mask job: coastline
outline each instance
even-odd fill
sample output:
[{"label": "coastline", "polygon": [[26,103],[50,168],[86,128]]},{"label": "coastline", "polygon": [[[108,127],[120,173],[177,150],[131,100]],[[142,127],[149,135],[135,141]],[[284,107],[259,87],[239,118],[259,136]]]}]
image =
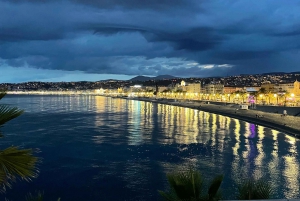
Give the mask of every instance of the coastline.
[{"label": "coastline", "polygon": [[275,113],[264,112],[251,109],[245,110],[238,109],[232,104],[222,105],[204,104],[204,102],[178,102],[172,101],[168,99],[161,99],[139,98],[133,98],[129,100],[134,100],[164,104],[195,109],[203,111],[217,114],[226,116],[248,122],[252,123],[266,127],[280,131],[297,138],[300,139],[300,117],[296,116],[282,116],[281,114]]},{"label": "coastline", "polygon": [[[203,111],[217,114],[234,118],[251,123],[274,129],[300,139],[300,116],[282,116],[281,113],[274,113],[266,111],[261,111],[253,109],[245,110],[238,109],[236,104],[217,105],[215,104],[204,104],[208,101],[189,101],[191,102],[181,100],[177,101],[170,99],[164,99],[144,98],[140,97],[130,98],[110,96],[86,92],[85,93],[71,92],[60,92],[55,91],[51,92],[36,92],[32,93],[24,92],[8,92],[8,94],[15,95],[85,95],[102,96],[107,97],[141,101],[157,103],[189,108],[195,109]],[[256,118],[257,115],[262,117]]]}]

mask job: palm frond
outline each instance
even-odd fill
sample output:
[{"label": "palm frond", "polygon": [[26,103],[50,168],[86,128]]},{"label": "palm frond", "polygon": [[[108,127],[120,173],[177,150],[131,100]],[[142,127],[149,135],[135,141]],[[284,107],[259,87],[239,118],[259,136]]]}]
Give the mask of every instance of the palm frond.
[{"label": "palm frond", "polygon": [[257,195],[257,196],[253,198],[256,199],[270,199],[271,196],[273,192],[273,190],[270,184],[266,182],[263,180],[259,180],[257,181],[256,182],[255,191]]},{"label": "palm frond", "polygon": [[223,175],[219,175],[214,178],[210,185],[209,189],[204,194],[203,188],[204,180],[202,176],[199,171],[194,170],[190,169],[189,171],[183,172],[176,172],[168,174],[167,173],[167,177],[170,189],[166,192],[160,190],[159,193],[165,200],[170,201],[206,201],[219,200],[221,197],[219,190],[221,184],[223,180]]},{"label": "palm frond", "polygon": [[181,200],[177,197],[175,192],[171,190],[169,192],[159,191],[158,191],[160,195],[161,195],[164,200],[169,201],[179,201]]},{"label": "palm frond", "polygon": [[172,190],[173,190],[177,197],[182,200],[186,199],[197,198],[201,193],[202,186],[203,182],[203,179],[199,171],[190,170],[187,172],[182,172],[167,174],[168,181]]},{"label": "palm frond", "polygon": [[2,170],[4,169],[0,168],[0,192],[2,192],[6,191],[6,186],[10,187],[9,176],[10,175],[6,175],[6,173]]},{"label": "palm frond", "polygon": [[218,195],[218,192],[224,177],[223,175],[219,175],[215,177],[211,183],[210,188],[209,186],[208,192],[209,200],[213,200],[216,199],[218,200],[220,195]]},{"label": "palm frond", "polygon": [[38,192],[37,191],[35,195],[34,195],[30,193],[28,193],[28,194],[25,198],[26,201],[43,201],[44,195],[44,193],[39,191]]},{"label": "palm frond", "polygon": [[23,179],[28,181],[29,180],[37,176],[38,171],[36,167],[37,161],[38,163],[38,158],[33,156],[32,154],[32,150],[30,149],[19,149],[13,146],[1,151],[0,152],[0,183],[3,187],[4,191],[5,190],[5,186],[9,186],[10,187],[11,182],[13,182],[18,178]]},{"label": "palm frond", "polygon": [[258,180],[248,179],[239,185],[239,194],[237,198],[237,199],[242,200],[262,199],[270,199],[273,192],[273,190],[271,186],[266,182],[262,179]]},{"label": "palm frond", "polygon": [[13,119],[21,115],[24,111],[19,109],[16,107],[12,107],[5,105],[0,105],[0,126]]},{"label": "palm frond", "polygon": [[4,89],[0,90],[0,100],[7,94],[6,91],[7,90],[2,90]]}]

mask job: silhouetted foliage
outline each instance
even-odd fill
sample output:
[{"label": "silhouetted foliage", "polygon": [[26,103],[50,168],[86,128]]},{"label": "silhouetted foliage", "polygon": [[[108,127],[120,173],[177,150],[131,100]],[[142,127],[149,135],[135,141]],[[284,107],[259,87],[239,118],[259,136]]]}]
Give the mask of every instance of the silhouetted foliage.
[{"label": "silhouetted foliage", "polygon": [[241,183],[238,188],[239,192],[237,199],[242,200],[246,200],[265,199],[270,199],[273,191],[269,183],[262,179],[257,180],[249,179]]},{"label": "silhouetted foliage", "polygon": [[220,186],[223,180],[223,175],[216,176],[210,184],[208,189],[205,193],[204,186],[204,180],[202,176],[199,171],[196,171],[191,169],[186,172],[176,172],[167,174],[168,183],[169,181],[170,190],[166,192],[162,191],[159,191],[160,195],[165,199],[163,200],[172,201],[215,201],[220,199],[221,195],[219,191]]},{"label": "silhouetted foliage", "polygon": [[[16,181],[17,178],[25,180],[29,180],[37,175],[37,171],[36,164],[39,158],[32,156],[32,149],[20,149],[14,146],[12,146],[0,151],[0,180],[1,190],[3,193],[6,189],[6,187],[11,187],[12,182]],[[24,111],[19,109],[15,107],[11,108],[10,106],[4,105],[0,105],[0,127],[9,121],[21,115]],[[0,100],[6,95],[6,91],[0,91]]]}]

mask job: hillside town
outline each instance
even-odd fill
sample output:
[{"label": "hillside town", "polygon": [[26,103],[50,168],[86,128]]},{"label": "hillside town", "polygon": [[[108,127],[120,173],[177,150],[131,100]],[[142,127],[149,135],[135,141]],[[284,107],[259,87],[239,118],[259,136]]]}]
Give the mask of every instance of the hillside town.
[{"label": "hillside town", "polygon": [[10,83],[6,83],[0,84],[0,87],[6,89],[9,93],[22,94],[90,94],[129,97],[150,97],[176,99],[201,100],[240,103],[254,103],[268,105],[286,105],[295,106],[300,104],[300,73],[292,73],[288,74],[280,73],[272,73],[274,74],[250,75],[243,75],[226,77],[202,78],[169,78],[164,79],[160,76],[159,80],[152,78],[140,80],[135,78],[127,81],[117,80],[108,80],[93,82],[84,81],[80,82],[30,82],[14,84]]}]

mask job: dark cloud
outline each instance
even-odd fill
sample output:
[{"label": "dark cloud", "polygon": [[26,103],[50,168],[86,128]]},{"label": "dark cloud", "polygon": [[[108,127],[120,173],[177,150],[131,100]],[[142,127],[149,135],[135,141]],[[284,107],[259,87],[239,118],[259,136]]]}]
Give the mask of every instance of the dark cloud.
[{"label": "dark cloud", "polygon": [[177,51],[182,49],[190,51],[201,51],[210,49],[222,42],[225,37],[217,34],[216,31],[211,28],[207,27],[202,27],[196,28],[182,32],[178,33],[172,33],[146,28],[141,27],[125,26],[100,25],[96,25],[88,27],[93,29],[95,33],[100,34],[109,35],[118,33],[131,32],[139,32],[150,42],[169,42]]},{"label": "dark cloud", "polygon": [[195,28],[179,33],[174,34],[170,33],[165,33],[159,32],[155,33],[143,32],[146,39],[151,42],[159,42],[163,41],[167,42],[171,42],[175,49],[178,50],[185,49],[183,50],[194,51],[201,51],[210,49],[222,42],[222,41],[225,37],[221,36],[216,33],[214,29],[207,27],[198,27],[200,28]]},{"label": "dark cloud", "polygon": [[10,42],[28,40],[28,41],[37,40],[52,40],[61,39],[64,37],[63,36],[62,32],[53,30],[50,32],[47,30],[39,30],[23,28],[4,28],[0,30],[0,39],[1,41]]},{"label": "dark cloud", "polygon": [[229,51],[225,52],[217,52],[215,56],[222,59],[231,61],[234,60],[244,61],[254,59],[264,58],[269,57],[273,54],[276,54],[276,52],[270,51]]},{"label": "dark cloud", "polygon": [[25,66],[42,69],[51,69],[71,71],[81,71],[89,73],[107,73],[132,75],[143,74],[147,75],[168,74],[179,76],[190,76],[221,75],[248,72],[261,72],[278,70],[282,69],[294,71],[299,61],[300,35],[299,10],[300,6],[298,2],[294,0],[289,1],[284,4],[269,0],[256,2],[241,0],[230,0],[225,3],[217,0],[207,1],[185,0],[152,0],[148,1],[132,0],[50,0],[13,0],[0,2],[0,58],[2,66],[20,67]]},{"label": "dark cloud", "polygon": [[150,0],[146,1],[134,0],[86,0],[73,0],[74,2],[96,6],[100,8],[111,9],[115,8],[134,9],[146,9],[165,10],[169,10],[170,8],[174,9],[175,8],[192,8],[199,7],[201,1],[181,0],[171,0],[173,1],[167,0]]},{"label": "dark cloud", "polygon": [[[176,8],[180,9],[184,8],[188,8],[193,9],[200,8],[201,2],[202,1],[196,0],[171,0],[173,1],[167,0],[150,0],[146,1],[134,0],[70,0],[70,2],[86,5],[94,6],[103,9],[114,9],[118,8],[129,9],[144,9],[167,10]],[[21,3],[27,2],[34,3],[64,2],[64,0],[7,0],[8,2]]]}]

